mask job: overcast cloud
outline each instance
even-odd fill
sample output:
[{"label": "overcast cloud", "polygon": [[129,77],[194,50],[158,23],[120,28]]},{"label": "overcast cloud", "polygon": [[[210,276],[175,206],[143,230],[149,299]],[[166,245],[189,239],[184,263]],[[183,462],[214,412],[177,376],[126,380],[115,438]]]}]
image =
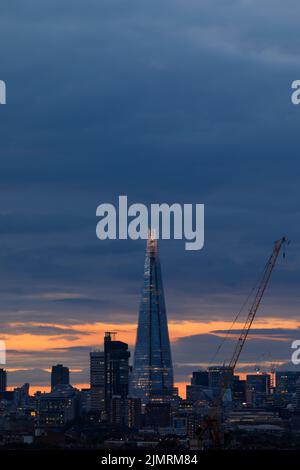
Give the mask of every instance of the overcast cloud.
[{"label": "overcast cloud", "polygon": [[[130,202],[204,203],[206,207],[205,248],[200,252],[186,252],[182,241],[160,243],[160,248],[169,320],[231,320],[255,282],[277,238],[286,235],[292,240],[285,260],[280,259],[260,313],[261,317],[299,320],[299,198],[299,147],[300,109],[290,103],[291,81],[299,79],[300,59],[299,5],[294,1],[264,0],[148,1],[140,0],[54,0],[17,2],[12,0],[1,7],[0,28],[0,78],[7,82],[7,106],[0,106],[0,336],[5,335],[10,322],[31,323],[27,328],[37,336],[46,331],[31,322],[47,323],[48,334],[56,335],[55,324],[65,325],[64,335],[72,341],[73,333],[68,331],[68,324],[108,321],[118,323],[136,322],[143,269],[144,242],[100,242],[95,235],[97,205],[103,202],[116,203],[120,194],[127,194]],[[173,347],[176,364],[205,362],[215,346],[216,335],[178,341]],[[270,349],[277,359],[289,356],[288,342],[279,344],[272,331],[269,343],[252,339],[249,343],[249,360],[260,360],[254,351]],[[34,370],[41,367],[34,354],[22,358]],[[65,353],[61,360],[70,364],[71,356]],[[82,365],[82,357],[75,354],[77,365]],[[198,351],[193,344],[203,344]]]}]

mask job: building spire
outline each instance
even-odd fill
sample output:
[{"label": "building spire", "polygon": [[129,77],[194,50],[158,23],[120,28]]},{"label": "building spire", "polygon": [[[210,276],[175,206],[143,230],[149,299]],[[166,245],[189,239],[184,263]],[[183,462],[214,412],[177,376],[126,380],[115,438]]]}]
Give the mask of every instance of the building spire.
[{"label": "building spire", "polygon": [[158,246],[157,242],[155,229],[149,229],[148,234],[147,246],[146,253],[150,256],[154,256],[158,254]]},{"label": "building spire", "polygon": [[131,397],[141,398],[143,403],[155,400],[161,401],[170,398],[173,392],[173,370],[169,338],[165,303],[160,262],[158,253],[157,240],[154,233],[149,232],[149,237],[147,241],[147,245],[144,272],[144,281],[140,305],[138,327],[131,387]]}]

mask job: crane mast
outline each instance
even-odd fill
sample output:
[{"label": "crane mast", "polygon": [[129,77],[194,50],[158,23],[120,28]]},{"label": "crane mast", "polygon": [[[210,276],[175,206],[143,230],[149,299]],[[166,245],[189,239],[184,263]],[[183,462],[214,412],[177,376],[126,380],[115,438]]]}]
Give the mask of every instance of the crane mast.
[{"label": "crane mast", "polygon": [[234,370],[236,365],[238,361],[254,319],[271,276],[272,272],[274,268],[279,254],[282,247],[287,241],[286,237],[282,237],[282,238],[276,241],[271,255],[267,262],[257,291],[253,302],[247,317],[245,324],[236,344],[233,354],[229,363],[229,367]]},{"label": "crane mast", "polygon": [[284,244],[289,243],[285,236],[276,241],[272,253],[265,266],[261,279],[248,315],[233,352],[231,359],[227,367],[223,368],[227,370],[223,375],[220,386],[220,392],[214,401],[214,406],[209,410],[208,415],[204,417],[202,425],[201,424],[196,432],[196,434],[200,443],[208,430],[215,448],[221,447],[220,424],[220,413],[224,396],[229,386],[231,378],[233,374],[253,322],[274,268],[279,254]]}]

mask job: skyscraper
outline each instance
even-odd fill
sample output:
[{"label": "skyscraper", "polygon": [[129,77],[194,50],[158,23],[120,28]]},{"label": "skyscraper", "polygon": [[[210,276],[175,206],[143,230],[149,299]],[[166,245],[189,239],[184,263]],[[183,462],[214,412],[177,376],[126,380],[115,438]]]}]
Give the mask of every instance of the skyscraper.
[{"label": "skyscraper", "polygon": [[173,393],[173,371],[166,313],[165,303],[157,241],[154,237],[150,236],[147,243],[144,271],[144,282],[139,312],[138,327],[130,391],[130,395],[135,398],[140,398],[144,404],[150,401],[163,401],[169,398]]},{"label": "skyscraper", "polygon": [[118,396],[122,398],[126,398],[128,394],[129,380],[129,361],[130,353],[128,350],[128,344],[111,338],[115,334],[111,332],[106,332],[104,339],[104,349],[106,364],[106,399],[107,401],[111,400],[113,396]]},{"label": "skyscraper", "polygon": [[56,366],[52,366],[51,377],[51,390],[53,391],[54,388],[59,385],[69,385],[69,368],[65,367],[61,364],[57,364]]},{"label": "skyscraper", "polygon": [[6,370],[2,369],[0,369],[0,392],[4,392],[6,391],[7,381],[7,375]]},{"label": "skyscraper", "polygon": [[215,365],[217,366],[212,366],[208,367],[208,378],[209,388],[214,389],[220,389],[225,378],[228,383],[228,388],[232,388],[233,384],[233,370],[231,367],[227,366],[221,366]]},{"label": "skyscraper", "polygon": [[93,411],[110,411],[110,402],[113,396],[117,396],[123,399],[127,397],[128,393],[129,377],[129,361],[130,353],[128,350],[128,344],[111,338],[115,334],[107,331],[104,338],[104,351],[96,351],[90,353],[91,403]]},{"label": "skyscraper", "polygon": [[105,356],[104,351],[94,351],[90,353],[90,375],[91,397],[91,410],[101,412],[105,410]]}]

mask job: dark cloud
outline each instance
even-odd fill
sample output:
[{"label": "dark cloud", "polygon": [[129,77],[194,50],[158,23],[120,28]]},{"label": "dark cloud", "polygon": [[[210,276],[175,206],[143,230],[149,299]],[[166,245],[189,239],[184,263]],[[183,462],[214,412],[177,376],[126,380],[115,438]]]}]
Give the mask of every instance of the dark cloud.
[{"label": "dark cloud", "polygon": [[[46,351],[26,350],[7,350],[7,363],[6,367],[8,371],[8,382],[9,386],[17,385],[22,382],[30,382],[34,385],[49,385],[50,381],[49,370],[51,366],[58,363],[62,363],[70,368],[70,370],[79,371],[71,373],[71,383],[89,383],[89,355],[90,351],[101,345],[96,345],[89,347],[80,347],[76,346],[67,348],[51,348]],[[44,371],[40,377],[37,369]]]},{"label": "dark cloud", "polygon": [[[237,339],[229,336],[224,343],[223,338],[215,334],[200,334],[181,338],[173,344],[173,350],[174,362],[181,366],[197,367],[218,364],[228,363],[232,355]],[[279,362],[290,363],[293,350],[291,348],[292,340],[300,338],[300,334],[292,330],[286,331],[284,337],[278,334],[278,329],[263,330],[260,335],[258,329],[248,337],[239,360],[238,367],[242,370],[248,363],[252,363],[253,370],[253,364]]]},{"label": "dark cloud", "polygon": [[5,334],[15,335],[30,334],[40,336],[61,336],[77,334],[84,335],[89,335],[90,333],[85,331],[70,329],[72,328],[66,328],[46,325],[36,325],[28,323],[20,324],[0,323],[0,335]]},{"label": "dark cloud", "polygon": [[[50,371],[42,369],[37,368],[33,369],[22,369],[7,373],[9,381],[8,384],[10,387],[14,387],[19,386],[27,382],[27,383],[36,384],[36,386],[45,386],[49,387],[51,382]],[[70,382],[73,384],[82,383],[86,383],[81,381],[83,376],[81,371],[71,371],[70,376]]]},{"label": "dark cloud", "polygon": [[[116,202],[119,194],[128,194],[130,202],[204,202],[206,206],[206,238],[204,251],[198,253],[185,252],[183,241],[160,243],[169,319],[217,320],[232,319],[252,287],[272,248],[273,241],[286,233],[292,240],[286,260],[280,259],[258,316],[299,319],[299,188],[300,166],[298,161],[299,109],[290,104],[290,83],[298,78],[300,61],[298,15],[300,8],[294,1],[265,0],[188,1],[129,0],[45,1],[29,0],[23,6],[10,2],[1,8],[0,30],[1,78],[7,81],[7,105],[0,108],[1,169],[0,234],[0,268],[1,288],[0,321],[38,322],[45,323],[60,321],[63,325],[83,321],[135,322],[137,318],[143,261],[144,242],[100,242],[95,235],[97,205],[102,202]],[[185,353],[177,344],[174,351],[179,362],[184,362]],[[43,294],[69,294],[58,299]],[[215,344],[217,336],[210,335],[208,342]],[[201,349],[204,359],[209,354]]]},{"label": "dark cloud", "polygon": [[72,230],[77,230],[88,225],[91,219],[68,214],[40,214],[36,213],[32,214],[16,213],[9,213],[7,214],[0,214],[0,235],[17,235],[24,236],[24,234],[28,234],[32,236],[40,236],[44,233],[51,234],[63,231],[72,232]]},{"label": "dark cloud", "polygon": [[[300,329],[299,327],[295,329],[281,328],[251,328],[248,334],[251,335],[256,335],[263,336],[271,338],[280,338],[288,340],[292,339],[296,339],[300,337]],[[211,332],[217,334],[238,335],[242,332],[238,329],[232,329],[228,331],[220,330],[215,330]]]}]

